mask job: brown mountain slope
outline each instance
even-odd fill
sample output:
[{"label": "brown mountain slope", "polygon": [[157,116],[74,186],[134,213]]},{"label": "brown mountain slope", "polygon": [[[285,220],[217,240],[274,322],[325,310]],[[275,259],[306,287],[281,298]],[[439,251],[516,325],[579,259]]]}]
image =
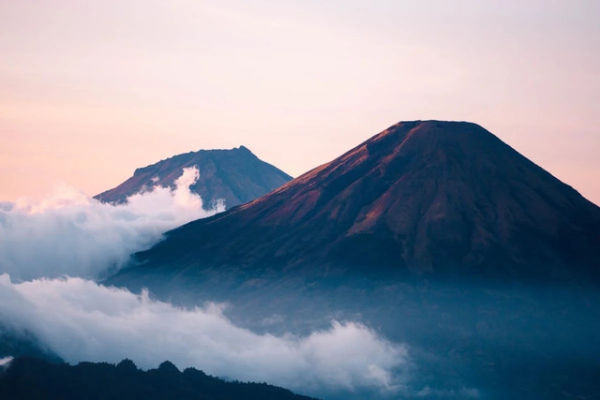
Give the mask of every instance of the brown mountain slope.
[{"label": "brown mountain slope", "polygon": [[210,268],[232,268],[255,275],[283,270],[329,275],[358,271],[375,273],[392,272],[422,274],[544,278],[597,277],[600,267],[600,209],[478,125],[461,122],[415,121],[396,124],[332,161],[308,172],[267,195],[209,219],[195,221],[168,233],[167,239],[137,257],[143,264],[122,273],[126,275],[158,267],[173,274],[197,273]]},{"label": "brown mountain slope", "polygon": [[136,169],[134,175],[116,187],[99,194],[95,198],[104,202],[119,203],[125,201],[128,196],[147,190],[155,185],[174,187],[174,182],[181,174],[183,168],[196,166],[201,174],[198,180],[190,189],[199,194],[203,198],[205,206],[209,208],[218,200],[224,200],[227,208],[252,200],[267,193],[292,179],[289,175],[255,156],[248,148],[241,146],[227,150],[202,150],[174,156],[143,168]]}]

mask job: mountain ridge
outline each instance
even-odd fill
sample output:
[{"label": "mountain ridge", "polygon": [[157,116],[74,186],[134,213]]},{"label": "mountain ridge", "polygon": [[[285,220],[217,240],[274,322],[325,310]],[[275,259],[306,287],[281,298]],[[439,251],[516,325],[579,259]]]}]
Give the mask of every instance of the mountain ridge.
[{"label": "mountain ridge", "polygon": [[12,360],[6,368],[0,367],[0,394],[6,398],[31,399],[46,399],[50,398],[71,399],[122,399],[126,398],[163,399],[196,399],[219,400],[248,399],[291,400],[315,400],[312,398],[296,394],[286,389],[264,383],[246,383],[235,381],[228,381],[211,376],[193,368],[188,368],[180,372],[176,366],[166,360],[158,368],[145,371],[138,369],[131,360],[125,359],[117,364],[84,362],[74,365],[62,363],[54,363],[34,358],[24,357]]}]

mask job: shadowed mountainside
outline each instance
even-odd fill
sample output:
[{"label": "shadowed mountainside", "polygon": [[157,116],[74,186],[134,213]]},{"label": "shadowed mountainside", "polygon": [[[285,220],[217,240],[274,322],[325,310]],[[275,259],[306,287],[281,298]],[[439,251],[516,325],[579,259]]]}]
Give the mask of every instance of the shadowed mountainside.
[{"label": "shadowed mountainside", "polygon": [[319,276],[334,276],[356,271],[379,275],[393,274],[548,279],[568,279],[574,277],[597,277],[599,272],[600,226],[600,208],[582,197],[579,193],[524,157],[485,129],[475,124],[463,122],[416,121],[398,123],[330,162],[308,172],[267,195],[208,219],[195,221],[169,232],[166,239],[149,250],[138,254],[139,265],[122,272],[113,282],[127,281],[127,275],[134,275],[159,267],[167,275],[183,275],[209,269],[235,269],[254,276],[275,271],[301,271]]},{"label": "shadowed mountainside", "polygon": [[4,321],[0,321],[0,359],[8,356],[21,357],[34,357],[54,362],[62,361],[58,356],[48,349],[42,346],[34,334],[26,331],[16,331],[5,324]]},{"label": "shadowed mountainside", "polygon": [[196,166],[200,172],[200,176],[197,182],[190,187],[192,191],[199,194],[204,201],[205,208],[209,208],[218,200],[224,200],[227,208],[252,200],[265,194],[289,181],[291,177],[282,171],[258,158],[245,146],[228,150],[202,150],[174,156],[143,168],[136,169],[133,176],[118,186],[94,197],[102,202],[120,203],[125,201],[127,197],[139,192],[143,192],[156,185],[174,187],[174,182],[181,174],[183,168]]},{"label": "shadowed mountainside", "polygon": [[255,399],[266,400],[309,400],[311,398],[294,394],[288,390],[262,383],[228,382],[205,374],[193,368],[189,368],[181,372],[170,362],[164,362],[158,368],[147,371],[139,370],[130,360],[123,360],[117,365],[102,363],[81,363],[75,366],[64,364],[56,364],[32,358],[16,358],[4,372],[0,369],[0,398],[29,400],[38,399],[168,399],[223,400]]}]

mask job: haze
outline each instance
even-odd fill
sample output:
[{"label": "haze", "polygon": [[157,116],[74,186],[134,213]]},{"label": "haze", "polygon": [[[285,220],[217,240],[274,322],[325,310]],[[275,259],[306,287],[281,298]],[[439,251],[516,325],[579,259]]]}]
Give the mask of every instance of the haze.
[{"label": "haze", "polygon": [[205,148],[229,148],[243,144],[265,160],[295,176],[334,157],[398,120],[431,119],[467,120],[477,122],[595,202],[600,204],[600,50],[600,2],[516,1],[495,2],[467,1],[271,1],[169,1],[40,2],[0,0],[0,141],[0,201],[25,196],[39,197],[63,180],[93,195],[119,183],[139,167],[177,153]]}]

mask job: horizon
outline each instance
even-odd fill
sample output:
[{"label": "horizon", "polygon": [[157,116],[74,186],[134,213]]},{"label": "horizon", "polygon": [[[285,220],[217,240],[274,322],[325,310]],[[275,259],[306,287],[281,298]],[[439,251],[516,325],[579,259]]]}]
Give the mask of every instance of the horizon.
[{"label": "horizon", "polygon": [[[579,194],[587,200],[597,205],[600,204],[600,202],[588,197],[577,188],[572,186],[570,183],[565,181],[531,159],[509,143],[503,140],[480,124],[471,121],[461,120],[420,119],[416,120],[403,120],[399,121],[353,145],[340,153],[333,158],[313,166],[298,174],[293,175],[282,169],[273,163],[263,159],[247,146],[242,144],[227,148],[202,148],[185,152],[169,155],[163,158],[149,162],[146,164],[137,166],[130,174],[125,176],[122,180],[114,185],[93,193],[86,192],[87,197],[94,197],[105,191],[108,191],[125,182],[128,178],[132,177],[137,169],[144,168],[154,165],[177,156],[204,151],[225,151],[238,150],[244,148],[264,162],[272,165],[281,171],[291,176],[293,180],[313,170],[334,160],[346,152],[393,126],[403,123],[418,122],[433,122],[462,123],[473,124],[483,128],[525,157],[548,172],[563,183],[574,188]],[[33,195],[20,195],[12,199],[0,199],[0,201],[16,201],[20,200],[35,201],[53,194],[51,191],[42,192],[40,191]],[[53,189],[59,189],[62,184],[71,187],[68,182],[55,181]]]}]

